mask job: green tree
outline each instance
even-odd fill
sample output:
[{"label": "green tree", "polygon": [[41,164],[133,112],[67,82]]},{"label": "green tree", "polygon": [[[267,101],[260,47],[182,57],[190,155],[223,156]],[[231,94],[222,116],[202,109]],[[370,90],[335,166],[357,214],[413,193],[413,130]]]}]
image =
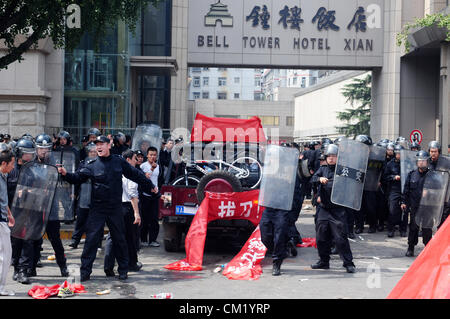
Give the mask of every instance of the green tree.
[{"label": "green tree", "polygon": [[[135,31],[135,26],[141,12],[149,3],[156,4],[161,0],[31,0],[1,0],[0,5],[0,47],[6,48],[6,54],[0,57],[0,69],[6,68],[13,62],[23,60],[23,54],[28,50],[37,46],[39,39],[51,38],[55,48],[64,48],[70,51],[76,47],[85,31],[92,34],[96,43],[100,41],[110,27],[119,19],[125,22],[131,31]],[[65,20],[79,13],[80,27],[69,27]],[[79,10],[72,9],[74,4]]]},{"label": "green tree", "polygon": [[342,90],[343,95],[352,106],[352,108],[348,108],[343,112],[338,112],[337,117],[340,120],[346,122],[345,125],[336,127],[339,133],[348,137],[351,136],[355,137],[360,134],[369,135],[370,131],[371,96],[371,90],[372,76],[370,75],[362,79],[356,79],[351,83],[346,85]]}]

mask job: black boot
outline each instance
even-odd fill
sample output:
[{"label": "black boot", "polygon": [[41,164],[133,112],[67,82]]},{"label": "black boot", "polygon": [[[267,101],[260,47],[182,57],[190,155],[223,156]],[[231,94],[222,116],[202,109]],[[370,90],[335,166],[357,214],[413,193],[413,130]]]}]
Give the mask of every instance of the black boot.
[{"label": "black boot", "polygon": [[26,272],[24,271],[20,271],[18,274],[17,278],[17,282],[21,283],[22,284],[29,284],[31,283],[30,280],[26,274]]},{"label": "black boot", "polygon": [[405,256],[410,257],[414,257],[414,246],[409,246],[407,251],[405,255]]},{"label": "black boot", "polygon": [[74,249],[77,249],[79,242],[75,240],[72,240],[72,241],[68,246]]},{"label": "black boot", "polygon": [[17,281],[18,276],[19,272],[17,269],[14,269],[13,275],[12,279],[14,280],[12,281]]},{"label": "black boot", "polygon": [[280,268],[283,260],[282,259],[278,259],[273,261],[273,269],[272,274],[273,276],[277,276],[281,275],[281,273]]},{"label": "black boot", "polygon": [[61,267],[60,266],[61,277],[69,277],[69,273],[67,267],[65,266]]},{"label": "black boot", "polygon": [[289,256],[296,257],[297,255],[297,250],[293,240],[291,240],[293,239],[289,240],[287,245],[288,247]]},{"label": "black boot", "polygon": [[320,260],[315,264],[311,265],[311,268],[314,269],[327,269],[331,268],[329,266],[329,262],[325,262],[321,260]]},{"label": "black boot", "polygon": [[337,250],[336,246],[333,246],[331,250],[331,254],[334,255],[339,254],[338,249]]}]

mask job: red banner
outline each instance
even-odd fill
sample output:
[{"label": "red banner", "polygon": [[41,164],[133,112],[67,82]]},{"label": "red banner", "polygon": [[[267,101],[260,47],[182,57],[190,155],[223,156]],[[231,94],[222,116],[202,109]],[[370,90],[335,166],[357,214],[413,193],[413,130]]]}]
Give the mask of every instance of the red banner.
[{"label": "red banner", "polygon": [[450,299],[450,218],[447,218],[446,222],[441,226],[439,230],[416,259],[391,292],[387,299]]},{"label": "red banner", "polygon": [[[255,226],[259,224],[263,210],[258,204],[259,190],[252,190],[254,191],[231,193],[214,193],[206,192],[205,197],[200,206],[192,222],[185,240],[186,258],[171,264],[165,266],[164,268],[172,270],[193,271],[197,271],[202,270],[203,255],[207,230],[207,224],[212,221],[219,219],[229,220],[234,219],[245,219],[250,221]],[[260,233],[259,236],[255,231],[245,246],[254,250],[258,235],[260,241]],[[246,254],[242,251],[238,256]],[[253,239],[251,243],[248,242]]]},{"label": "red banner", "polygon": [[264,259],[267,249],[262,242],[259,225],[252,234],[251,236],[239,253],[230,263],[228,263],[223,272],[223,275],[229,279],[238,280],[257,280],[262,273],[261,261]]}]

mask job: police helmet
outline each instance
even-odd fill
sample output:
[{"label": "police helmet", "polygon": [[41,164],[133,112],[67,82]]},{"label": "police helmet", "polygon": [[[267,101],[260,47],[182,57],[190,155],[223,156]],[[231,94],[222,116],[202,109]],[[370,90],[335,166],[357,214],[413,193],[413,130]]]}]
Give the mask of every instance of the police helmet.
[{"label": "police helmet", "polygon": [[335,155],[337,156],[338,154],[338,146],[334,144],[328,144],[325,149],[324,151],[324,155],[326,156]]},{"label": "police helmet", "polygon": [[428,146],[428,151],[430,151],[430,149],[435,148],[433,149],[438,149],[440,153],[441,151],[441,144],[437,141],[431,141]]},{"label": "police helmet", "polygon": [[88,136],[95,135],[97,137],[101,135],[101,133],[99,129],[95,128],[91,128],[91,130],[90,128],[87,134]]},{"label": "police helmet", "polygon": [[417,161],[422,160],[428,160],[430,157],[429,153],[425,151],[422,150],[420,151],[416,154],[416,159]]},{"label": "police helmet", "polygon": [[44,133],[39,135],[38,135],[35,140],[35,144],[37,148],[51,148],[53,145],[52,140],[50,136]]},{"label": "police helmet", "polygon": [[117,140],[118,140],[123,143],[127,142],[126,141],[126,135],[124,133],[120,132],[119,131],[116,135]]},{"label": "police helmet", "polygon": [[90,152],[91,150],[96,148],[96,144],[93,142],[91,142],[87,144],[86,147],[87,152]]},{"label": "police helmet", "polygon": [[31,134],[27,133],[25,134],[23,134],[21,138],[21,139],[25,139],[30,140],[34,142],[34,138]]},{"label": "police helmet", "polygon": [[330,138],[322,138],[321,143],[322,144],[332,144],[332,142]]},{"label": "police helmet", "polygon": [[31,140],[25,138],[21,138],[17,143],[15,149],[16,147],[16,152],[20,152],[22,154],[26,153],[30,153],[30,154],[35,152],[35,143]]},{"label": "police helmet", "polygon": [[66,131],[61,131],[58,136],[60,138],[64,138],[69,141],[71,138],[70,133]]},{"label": "police helmet", "polygon": [[395,149],[395,144],[391,142],[387,144],[386,148],[387,150],[391,150],[394,151]]},{"label": "police helmet", "polygon": [[394,153],[400,153],[400,151],[405,149],[403,145],[397,144],[396,144],[394,148]]},{"label": "police helmet", "polygon": [[396,139],[396,144],[402,145],[405,149],[408,149],[409,147],[409,143],[407,139],[401,136]]},{"label": "police helmet", "polygon": [[415,149],[419,151],[421,150],[421,147],[419,143],[415,142],[413,142],[412,144],[411,142],[410,148],[411,150]]},{"label": "police helmet", "polygon": [[388,144],[384,142],[381,141],[377,143],[377,146],[381,147],[386,149]]},{"label": "police helmet", "polygon": [[355,137],[355,140],[367,145],[369,145],[369,146],[373,144],[372,140],[369,136],[365,135],[359,135]]},{"label": "police helmet", "polygon": [[334,144],[339,145],[339,143],[343,141],[345,138],[346,137],[341,136],[343,137],[340,137],[334,140],[333,143]]}]

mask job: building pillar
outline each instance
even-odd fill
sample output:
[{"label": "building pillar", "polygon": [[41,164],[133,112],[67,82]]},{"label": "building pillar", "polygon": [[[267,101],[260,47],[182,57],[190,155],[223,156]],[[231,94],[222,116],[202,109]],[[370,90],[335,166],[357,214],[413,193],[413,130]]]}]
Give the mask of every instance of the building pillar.
[{"label": "building pillar", "polygon": [[440,78],[440,93],[439,100],[440,98],[439,109],[439,133],[438,137],[442,144],[442,149],[444,154],[447,154],[447,147],[450,143],[450,81],[448,76],[450,69],[450,45],[447,43],[443,43],[441,46],[441,55]]}]

